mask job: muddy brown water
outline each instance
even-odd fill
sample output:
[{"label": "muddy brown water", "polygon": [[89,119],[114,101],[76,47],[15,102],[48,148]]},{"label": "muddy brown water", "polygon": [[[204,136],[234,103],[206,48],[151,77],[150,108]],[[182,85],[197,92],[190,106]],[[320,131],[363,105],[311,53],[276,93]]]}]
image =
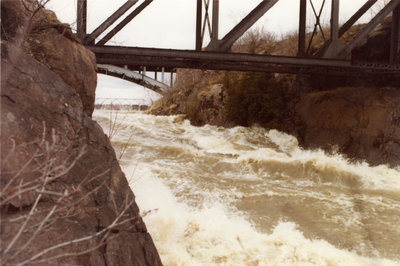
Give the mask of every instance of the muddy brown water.
[{"label": "muddy brown water", "polygon": [[238,127],[227,129],[213,126],[195,127],[181,117],[158,117],[135,112],[111,112],[102,110],[95,112],[94,117],[102,126],[106,134],[114,127],[112,141],[118,156],[122,154],[121,165],[135,194],[146,223],[165,265],[400,265],[400,168],[388,168],[384,165],[372,167],[363,162],[351,163],[340,154],[330,155],[318,150],[302,150],[294,137],[274,130],[267,130],[257,127],[246,128]]}]

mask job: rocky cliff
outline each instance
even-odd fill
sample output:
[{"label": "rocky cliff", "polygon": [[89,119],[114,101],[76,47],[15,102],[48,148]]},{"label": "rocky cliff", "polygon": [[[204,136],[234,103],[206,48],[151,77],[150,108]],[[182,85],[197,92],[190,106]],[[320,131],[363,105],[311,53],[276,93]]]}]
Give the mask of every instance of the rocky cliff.
[{"label": "rocky cliff", "polygon": [[0,264],[83,265],[161,265],[160,258],[142,219],[137,205],[108,138],[98,124],[91,119],[94,103],[96,80],[95,56],[78,42],[68,25],[61,24],[53,13],[38,6],[36,1],[1,0],[2,29],[1,38],[2,57],[1,62],[1,186],[0,195],[1,219]]},{"label": "rocky cliff", "polygon": [[400,166],[400,88],[388,87],[368,87],[340,87],[324,91],[310,92],[302,95],[301,99],[295,105],[295,116],[296,126],[291,129],[292,133],[296,135],[302,144],[308,148],[322,148],[326,150],[338,150],[342,153],[346,154],[349,158],[365,160],[372,164],[387,164],[393,166]]},{"label": "rocky cliff", "polygon": [[[355,160],[363,160],[373,165],[382,164],[400,166],[400,76],[384,76],[370,80],[344,77],[286,75],[278,74],[219,72],[194,70],[179,70],[175,89],[153,105],[149,112],[156,114],[172,114],[183,113],[196,125],[212,124],[222,126],[232,126],[236,125],[247,126],[258,124],[267,128],[274,128],[295,135],[304,148],[322,148],[329,152],[338,151]],[[295,55],[297,37],[289,36],[283,40],[278,41],[262,33],[251,33],[234,47],[237,51],[284,55]],[[353,52],[353,59],[383,61],[388,60],[389,52],[391,18],[389,17],[371,33],[368,39]],[[360,28],[359,24],[349,31],[341,41],[345,41],[355,35]]]}]

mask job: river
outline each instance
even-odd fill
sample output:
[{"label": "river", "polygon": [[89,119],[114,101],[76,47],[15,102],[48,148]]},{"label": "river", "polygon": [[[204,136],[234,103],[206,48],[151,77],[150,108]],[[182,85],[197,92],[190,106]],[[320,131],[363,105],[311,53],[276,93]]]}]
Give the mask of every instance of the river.
[{"label": "river", "polygon": [[295,137],[273,130],[266,130],[259,127],[237,127],[228,129],[212,126],[194,127],[180,116],[154,116],[132,112],[114,112],[95,110],[94,117],[111,137],[112,143],[140,208],[146,224],[165,265],[400,265],[400,168],[390,168],[384,165],[373,167],[361,162],[350,162],[339,154],[328,154],[318,150],[304,150],[299,147]]}]

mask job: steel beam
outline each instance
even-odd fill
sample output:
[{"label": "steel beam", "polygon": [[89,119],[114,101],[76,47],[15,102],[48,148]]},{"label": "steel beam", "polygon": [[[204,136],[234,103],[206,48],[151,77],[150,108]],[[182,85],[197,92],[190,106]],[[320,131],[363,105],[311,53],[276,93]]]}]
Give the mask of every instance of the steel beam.
[{"label": "steel beam", "polygon": [[176,62],[159,60],[152,58],[145,62],[141,60],[130,60],[124,57],[122,58],[105,58],[99,57],[97,62],[103,64],[107,64],[118,65],[122,62],[127,62],[131,63],[130,68],[136,70],[140,68],[140,65],[145,64],[147,65],[149,69],[156,69],[160,65],[164,65],[165,72],[171,72],[178,68],[200,69],[217,70],[238,71],[259,72],[282,73],[297,73],[300,67],[298,66],[270,65],[266,64],[244,63],[241,64],[229,62],[211,62],[185,61],[181,61],[177,60]]},{"label": "steel beam", "polygon": [[322,66],[295,64],[279,64],[245,61],[223,61],[201,60],[183,60],[179,58],[174,58],[164,59],[160,57],[141,57],[133,56],[129,57],[125,55],[106,57],[106,55],[98,55],[97,62],[101,63],[117,65],[125,64],[129,64],[129,69],[136,70],[140,70],[142,65],[146,65],[149,71],[153,71],[159,68],[160,64],[164,67],[166,72],[170,72],[177,68],[205,69],[210,70],[240,71],[251,72],[287,73],[299,74],[297,73],[317,75],[321,74],[335,76],[335,75],[346,76],[361,76],[368,77],[377,76],[381,78],[385,75],[388,79],[399,77],[400,71],[400,65],[393,65],[389,69],[387,64],[372,66],[370,63],[344,66]]},{"label": "steel beam", "polygon": [[[376,0],[368,0],[355,14],[340,27],[339,32],[339,38],[343,36],[363,15],[378,1]],[[316,55],[316,57],[322,57],[326,52],[330,44],[330,40],[326,42],[325,42],[321,49],[319,51]]]},{"label": "steel beam", "polygon": [[299,24],[298,44],[298,56],[305,56],[306,50],[306,25],[307,5],[307,0],[300,0],[300,5]]},{"label": "steel beam", "polygon": [[86,43],[91,43],[98,37],[108,28],[114,23],[124,14],[133,6],[139,1],[137,0],[129,0],[124,4],[108,18],[99,26],[88,36],[86,38]]},{"label": "steel beam", "polygon": [[339,46],[339,41],[338,43],[339,35],[339,0],[332,0],[331,10],[330,31],[330,39],[328,42],[329,44],[323,56],[325,58],[336,58],[338,52]]},{"label": "steel beam", "polygon": [[129,69],[127,69],[113,65],[97,64],[97,73],[100,73],[120,78],[130,81],[135,82],[148,88],[160,93],[169,89],[168,85],[151,78],[144,73],[142,74],[133,71]]},{"label": "steel beam", "polygon": [[227,34],[223,38],[218,45],[218,48],[214,50],[223,51],[228,51],[237,40],[256,22],[271,8],[280,0],[264,0],[254,9],[237,25]]},{"label": "steel beam", "polygon": [[344,47],[338,54],[340,58],[346,58],[350,55],[352,51],[359,43],[365,39],[368,35],[378,24],[382,22],[384,18],[392,12],[396,7],[400,5],[400,0],[391,0],[360,32],[355,36],[353,40]]},{"label": "steel beam", "polygon": [[202,46],[202,7],[202,0],[197,0],[197,4],[196,21],[196,42],[195,49],[199,51],[201,50]]},{"label": "steel beam", "polygon": [[343,34],[349,30],[367,11],[379,0],[368,0],[350,19],[343,24],[339,31],[339,37],[343,36]]},{"label": "steel beam", "polygon": [[326,0],[323,0],[318,14],[312,0],[309,0],[310,4],[315,17],[316,22],[315,22],[313,31],[310,38],[307,48],[306,53],[309,53],[312,46],[313,41],[318,32],[318,27],[325,42],[326,40],[323,29],[321,25],[320,20],[325,4]]},{"label": "steel beam", "polygon": [[332,0],[331,15],[331,42],[337,42],[339,37],[338,30],[339,32],[339,0]]},{"label": "steel beam", "polygon": [[211,42],[215,42],[218,41],[219,35],[219,0],[213,0],[213,4],[212,19],[212,29],[211,38]]},{"label": "steel beam", "polygon": [[299,65],[306,66],[320,66],[343,67],[348,67],[352,64],[348,61],[342,60],[327,59],[301,58],[285,56],[258,55],[254,54],[231,53],[221,52],[198,51],[165,49],[145,48],[132,47],[110,46],[86,46],[97,55],[107,54],[110,55],[118,55],[140,57],[158,57],[163,58],[166,60],[204,60],[223,62],[243,62],[277,64]]},{"label": "steel beam", "polygon": [[134,18],[154,0],[146,0],[140,5],[131,13],[123,20],[116,26],[103,38],[96,44],[98,45],[103,45],[106,43],[113,37],[124,27]]},{"label": "steel beam", "polygon": [[323,28],[321,25],[321,17],[323,10],[325,6],[326,0],[323,0],[320,9],[318,13],[317,13],[316,9],[313,3],[313,0],[310,0],[310,4],[316,20],[310,42],[307,51],[311,46],[311,44],[314,37],[317,33],[319,27],[322,36],[325,41],[326,39],[324,33]]},{"label": "steel beam", "polygon": [[201,39],[201,43],[203,43],[206,29],[206,25],[208,28],[210,39],[212,38],[211,33],[212,35],[212,29],[209,16],[209,10],[210,0],[204,0],[205,10],[205,14],[203,23],[202,28]]},{"label": "steel beam", "polygon": [[391,37],[390,56],[390,62],[396,62],[398,59],[399,40],[400,20],[400,5],[394,9],[392,17]]},{"label": "steel beam", "polygon": [[87,0],[78,0],[77,7],[77,35],[80,40],[84,43],[84,41],[87,31]]}]

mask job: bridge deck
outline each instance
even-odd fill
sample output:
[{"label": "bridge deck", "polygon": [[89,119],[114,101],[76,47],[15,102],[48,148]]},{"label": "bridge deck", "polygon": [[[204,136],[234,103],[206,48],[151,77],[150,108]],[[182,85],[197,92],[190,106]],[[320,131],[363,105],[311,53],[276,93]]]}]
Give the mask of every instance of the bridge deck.
[{"label": "bridge deck", "polygon": [[137,84],[141,85],[158,93],[162,93],[169,90],[171,88],[164,83],[149,77],[144,74],[137,73],[129,69],[127,69],[113,65],[101,64],[97,64],[97,72],[99,73],[108,75],[120,78]]},{"label": "bridge deck", "polygon": [[176,68],[185,68],[242,71],[268,72],[283,73],[325,74],[327,75],[368,76],[377,74],[400,75],[400,64],[396,63],[373,63],[353,62],[346,60],[315,58],[280,56],[217,52],[205,51],[180,50],[113,46],[88,46],[96,55],[98,64],[109,64],[121,66],[127,66],[132,70],[140,70],[144,65],[147,71],[159,71],[161,66],[165,67],[165,71],[171,71]]}]

